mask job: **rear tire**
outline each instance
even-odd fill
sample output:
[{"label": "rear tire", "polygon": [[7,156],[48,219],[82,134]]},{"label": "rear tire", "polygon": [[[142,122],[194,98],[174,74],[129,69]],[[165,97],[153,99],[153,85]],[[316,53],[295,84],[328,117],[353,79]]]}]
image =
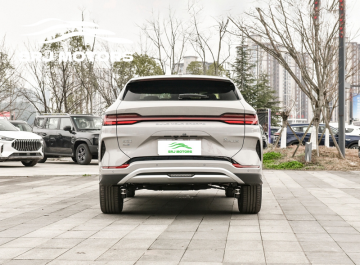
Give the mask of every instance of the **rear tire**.
[{"label": "rear tire", "polygon": [[134,197],[135,195],[135,190],[127,190],[127,197]]},{"label": "rear tire", "polygon": [[109,186],[99,185],[100,205],[101,211],[105,214],[117,214],[122,212],[123,206],[123,199],[121,196],[121,190],[119,186]]},{"label": "rear tire", "polygon": [[349,149],[358,149],[359,148],[358,144],[354,144],[350,146]]},{"label": "rear tire", "polygon": [[90,154],[89,146],[88,148],[87,144],[81,144],[77,147],[76,152],[76,157],[75,155],[78,164],[82,165],[86,165],[90,164],[92,157],[91,152]]},{"label": "rear tire", "polygon": [[35,166],[38,162],[38,160],[32,160],[28,161],[21,161],[22,164],[26,167],[31,167]]},{"label": "rear tire", "polygon": [[291,142],[288,146],[298,145],[300,143],[296,141],[297,142]]},{"label": "rear tire", "polygon": [[38,160],[38,163],[45,163],[48,157],[46,156],[45,155],[42,159]]},{"label": "rear tire", "polygon": [[238,197],[238,205],[239,211],[240,213],[249,214],[256,214],[260,211],[261,207],[262,197],[262,185],[255,185],[251,186],[241,186],[240,197],[239,199]]},{"label": "rear tire", "polygon": [[231,188],[227,188],[226,187],[225,192],[226,197],[234,197],[234,190]]}]

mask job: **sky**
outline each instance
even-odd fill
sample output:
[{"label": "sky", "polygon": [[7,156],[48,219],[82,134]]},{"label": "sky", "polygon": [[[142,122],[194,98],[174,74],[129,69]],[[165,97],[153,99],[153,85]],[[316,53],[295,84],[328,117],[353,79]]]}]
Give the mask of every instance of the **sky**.
[{"label": "sky", "polygon": [[[145,20],[151,17],[152,12],[165,14],[170,6],[180,16],[186,17],[186,11],[188,0],[121,0],[0,0],[0,37],[6,35],[6,41],[7,45],[14,49],[21,49],[26,42],[34,43],[47,37],[52,36],[55,32],[43,34],[38,36],[25,36],[25,34],[42,30],[46,27],[57,24],[53,22],[49,22],[42,25],[31,27],[26,26],[48,18],[55,18],[69,21],[77,21],[81,20],[81,9],[85,9],[85,18],[89,21],[95,21],[101,28],[112,31],[119,37],[128,39],[136,43],[139,41],[139,25],[143,24]],[[221,16],[225,16],[231,13],[236,16],[241,14],[255,4],[255,0],[197,0],[203,7],[204,19],[204,23],[212,24],[214,18]],[[348,26],[360,28],[360,0],[347,0],[348,10]],[[360,43],[360,35],[354,40]]]},{"label": "sky", "polygon": [[[188,0],[134,0],[130,1],[110,0],[8,0],[0,0],[0,36],[6,35],[6,42],[13,47],[19,47],[26,41],[36,42],[45,38],[49,33],[38,37],[24,35],[32,32],[41,30],[48,26],[56,24],[52,22],[34,27],[27,27],[24,25],[29,25],[48,18],[55,18],[70,21],[77,21],[81,20],[81,9],[86,9],[85,14],[86,20],[95,21],[100,27],[115,32],[116,36],[129,39],[135,42],[139,40],[139,26],[152,16],[152,12],[165,14],[170,6],[180,17],[185,16]],[[241,14],[253,0],[197,0],[204,8],[204,13],[208,21],[217,17],[228,14],[230,10],[235,13]]]}]

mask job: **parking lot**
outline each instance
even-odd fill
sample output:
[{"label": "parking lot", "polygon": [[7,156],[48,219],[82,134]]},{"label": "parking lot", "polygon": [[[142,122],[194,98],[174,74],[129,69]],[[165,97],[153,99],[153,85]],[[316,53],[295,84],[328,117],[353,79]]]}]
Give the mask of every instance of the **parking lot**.
[{"label": "parking lot", "polygon": [[46,163],[39,163],[35,166],[31,168],[27,168],[22,165],[21,162],[0,162],[0,177],[5,176],[44,176],[75,175],[81,175],[98,174],[98,160],[92,160],[90,165],[80,165],[75,163],[69,158],[63,158],[59,159],[48,159]]},{"label": "parking lot", "polygon": [[213,190],[173,192],[139,191],[134,198],[126,198],[123,214],[117,215],[105,215],[100,212],[98,201],[98,188],[97,165],[81,166],[66,161],[43,163],[32,168],[25,168],[19,163],[0,163],[0,264],[190,264],[301,264],[360,264],[360,172],[326,172],[264,171],[263,206],[259,215],[242,215],[238,213],[236,199],[226,198],[222,190]]}]

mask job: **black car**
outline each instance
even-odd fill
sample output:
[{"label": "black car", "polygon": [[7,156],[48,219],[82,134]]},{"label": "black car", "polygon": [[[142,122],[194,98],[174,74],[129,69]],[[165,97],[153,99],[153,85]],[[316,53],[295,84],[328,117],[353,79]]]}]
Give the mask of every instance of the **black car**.
[{"label": "black car", "polygon": [[101,117],[92,115],[76,114],[43,114],[36,117],[33,128],[33,132],[41,136],[44,140],[44,158],[38,162],[43,163],[50,157],[71,157],[74,162],[82,165],[86,165],[90,163],[92,159],[98,159],[98,141],[100,130],[102,126],[102,121]]},{"label": "black car", "polygon": [[[358,143],[360,139],[360,136],[354,135],[346,135],[345,140],[345,147],[351,149],[357,149],[359,148]],[[291,124],[290,126],[291,126],[293,130],[300,139],[301,139],[306,131],[309,124]],[[293,145],[297,145],[298,144],[298,140],[294,135],[289,126],[288,127],[287,125],[287,130],[286,145],[288,146]],[[325,129],[325,124],[319,124],[319,132],[318,134],[319,140]],[[330,126],[333,133],[337,142],[338,142],[338,129]],[[304,144],[309,141],[311,135],[310,131],[310,129],[304,138],[303,143]],[[329,145],[331,146],[335,146],[334,142],[331,136],[329,136]],[[325,136],[324,134],[319,143],[319,145],[324,145],[325,143]],[[276,134],[275,132],[275,141],[279,136],[281,129],[280,128]]]},{"label": "black car", "polygon": [[20,129],[20,131],[25,131],[32,132],[32,129],[30,125],[28,125],[26,121],[18,120],[9,120],[10,123],[16,127]]}]

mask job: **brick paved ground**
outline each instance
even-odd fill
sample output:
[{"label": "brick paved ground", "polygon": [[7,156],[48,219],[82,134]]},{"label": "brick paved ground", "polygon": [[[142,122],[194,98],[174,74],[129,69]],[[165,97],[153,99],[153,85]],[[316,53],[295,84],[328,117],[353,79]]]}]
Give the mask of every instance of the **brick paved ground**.
[{"label": "brick paved ground", "polygon": [[139,191],[136,197],[126,199],[124,213],[120,215],[104,215],[99,211],[97,176],[18,177],[0,177],[0,264],[87,264],[187,264],[191,265],[204,264],[245,264],[249,263],[266,264],[360,264],[360,173],[329,172],[265,171],[265,182],[263,188],[263,207],[258,215],[238,215],[236,200],[224,197],[224,192],[220,190],[169,192]]}]

